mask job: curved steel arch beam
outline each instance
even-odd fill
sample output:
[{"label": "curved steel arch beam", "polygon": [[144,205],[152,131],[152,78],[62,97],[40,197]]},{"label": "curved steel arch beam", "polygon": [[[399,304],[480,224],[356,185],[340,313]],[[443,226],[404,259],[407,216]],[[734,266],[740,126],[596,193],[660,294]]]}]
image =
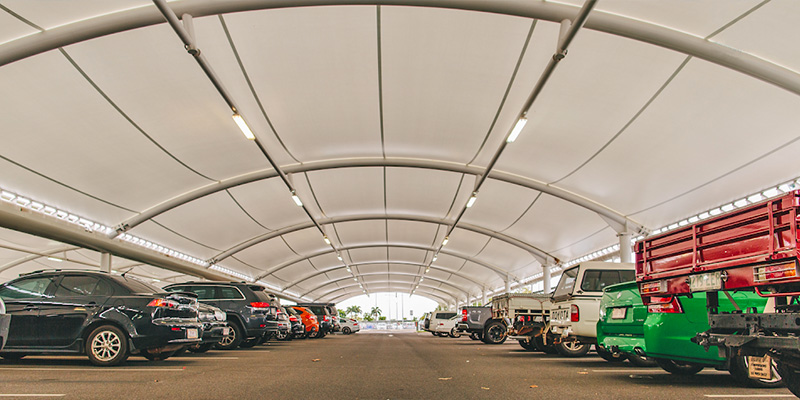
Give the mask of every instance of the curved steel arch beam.
[{"label": "curved steel arch beam", "polygon": [[[287,290],[305,281],[329,272],[345,269],[349,266],[352,267],[356,267],[366,265],[383,264],[387,263],[392,264],[415,266],[425,268],[429,266],[423,263],[398,260],[378,260],[370,262],[363,262],[346,265],[337,266],[326,270],[322,270],[315,273],[300,280],[292,282],[282,290]],[[484,285],[464,275],[457,272],[444,270],[443,268],[435,268],[431,266],[432,269],[443,271],[469,281],[480,287]],[[406,274],[408,275],[421,276],[418,274]]]},{"label": "curved steel arch beam", "polygon": [[[552,265],[557,263],[558,259],[532,245],[507,235],[478,226],[460,222],[458,228],[470,231],[500,240],[526,251],[544,265]],[[317,219],[317,223],[321,225],[368,220],[400,220],[445,225],[449,225],[447,220],[432,217],[411,215],[389,214],[362,214],[358,215],[341,216]],[[306,229],[316,227],[312,220],[257,236],[226,250],[209,260],[209,264],[215,264],[237,253],[262,242],[287,234]]]},{"label": "curved steel arch beam", "polygon": [[[458,298],[451,293],[434,286],[429,285],[422,283],[419,288],[427,289],[432,292],[441,292],[446,295],[454,302],[458,302]],[[321,299],[334,293],[342,290],[351,288],[358,287],[358,284],[349,284],[337,288],[315,298],[313,301],[317,302]],[[390,286],[392,285],[386,286],[378,286],[385,282],[375,282],[369,290],[378,289],[398,290]],[[414,289],[415,285],[409,284],[408,290]],[[395,283],[398,285],[406,285],[406,283]],[[387,284],[391,284],[391,282],[387,282]]]},{"label": "curved steel arch beam", "polygon": [[[390,244],[384,243],[382,244],[372,244],[354,245],[343,247],[338,250],[343,251],[370,248],[388,247],[397,248],[404,248],[422,250],[436,252],[436,247],[407,244]],[[309,255],[296,258],[283,263],[275,267],[261,275],[255,278],[256,281],[264,278],[297,263],[316,257],[335,252],[331,249],[326,249]],[[440,253],[471,262],[486,268],[494,272],[502,279],[506,279],[509,273],[506,271],[492,265],[468,256],[465,256],[443,248]],[[451,273],[453,271],[431,265],[432,268]]]},{"label": "curved steel arch beam", "polygon": [[[374,167],[392,167],[429,169],[477,176],[485,171],[479,167],[438,160],[399,158],[376,158],[350,158],[315,161],[281,167],[286,174],[345,168]],[[647,228],[619,212],[592,200],[541,181],[498,170],[492,170],[489,175],[491,179],[543,192],[594,212],[610,223],[641,233],[647,232]],[[277,173],[272,169],[256,171],[208,184],[158,204],[118,224],[116,230],[108,236],[113,237],[165,212],[174,208],[205,196],[238,186],[258,181],[278,177]]]},{"label": "curved steel arch beam", "polygon": [[79,249],[81,248],[79,247],[67,245],[58,248],[45,251],[41,252],[32,252],[28,255],[0,266],[0,273],[12,268],[20,265],[29,261],[32,261],[44,257],[52,256],[54,254]]},{"label": "curved steel arch beam", "polygon": [[[755,56],[696,36],[651,23],[601,11],[594,10],[585,22],[585,28],[637,40],[683,53],[732,69],[780,87],[800,95],[800,75],[786,68]],[[557,22],[573,19],[578,11],[577,7],[559,4],[521,0],[495,0],[485,1],[463,0],[231,0],[220,2],[205,0],[185,0],[172,2],[168,5],[178,16],[186,13],[197,17],[245,11],[316,6],[359,5],[387,5],[444,8],[494,13]],[[123,31],[164,23],[164,17],[153,4],[87,19],[26,36],[0,45],[0,66],[34,55],[83,41]]]},{"label": "curved steel arch beam", "polygon": [[[422,287],[416,290],[415,289],[415,294],[428,299],[436,302],[441,305],[445,305],[452,301],[448,299],[435,294],[423,291]],[[361,295],[366,295],[362,292],[346,292],[336,297],[329,299],[328,302],[334,302],[347,300],[347,299]],[[373,294],[380,293],[390,293],[391,288],[377,288],[377,291],[372,292]]]},{"label": "curved steel arch beam", "polygon": [[[394,275],[401,276],[419,276],[414,274],[395,272],[376,272],[374,273],[368,273],[360,274],[355,278],[351,277],[347,277],[329,281],[321,285],[319,285],[301,294],[300,297],[304,297],[310,293],[314,292],[332,284],[355,279],[358,277],[371,276],[390,276]],[[436,278],[428,277],[431,280],[450,287],[465,294],[468,299],[470,295],[468,291],[447,281]],[[364,284],[369,284],[365,280]],[[323,293],[320,297],[324,297]]]}]

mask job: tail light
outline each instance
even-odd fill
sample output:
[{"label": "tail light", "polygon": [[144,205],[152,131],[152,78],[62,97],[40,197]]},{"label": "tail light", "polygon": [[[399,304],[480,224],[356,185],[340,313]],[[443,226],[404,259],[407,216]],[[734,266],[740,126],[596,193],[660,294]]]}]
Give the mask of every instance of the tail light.
[{"label": "tail light", "polygon": [[330,321],[330,316],[326,315],[324,316],[323,317],[323,321]]},{"label": "tail light", "polygon": [[570,313],[570,318],[571,322],[579,322],[580,320],[580,311],[578,306],[574,304],[570,306],[571,315]]},{"label": "tail light", "polygon": [[648,306],[648,312],[653,313],[683,313],[681,305],[677,297],[673,296],[662,297],[652,296],[650,299],[650,303]]},{"label": "tail light", "polygon": [[266,302],[251,302],[250,305],[250,307],[255,308],[261,308],[265,309],[270,307],[270,304]]},{"label": "tail light", "polygon": [[289,320],[295,322],[297,322],[297,318],[294,316],[290,316]]},{"label": "tail light", "polygon": [[147,305],[150,307],[155,307],[174,308],[178,308],[179,304],[177,301],[161,298],[156,298],[158,299],[154,299]]},{"label": "tail light", "polygon": [[462,312],[462,316],[461,321],[463,322],[467,322],[468,318],[468,311],[467,309],[463,309]]}]

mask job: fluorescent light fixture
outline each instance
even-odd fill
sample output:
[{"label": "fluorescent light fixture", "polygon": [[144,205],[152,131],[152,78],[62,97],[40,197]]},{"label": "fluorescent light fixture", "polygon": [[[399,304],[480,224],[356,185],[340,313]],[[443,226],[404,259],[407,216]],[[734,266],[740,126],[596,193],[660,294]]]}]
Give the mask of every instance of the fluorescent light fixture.
[{"label": "fluorescent light fixture", "polygon": [[351,270],[349,266],[346,268],[347,272],[351,272]]},{"label": "fluorescent light fixture", "polygon": [[161,280],[154,278],[152,278],[152,281],[155,282],[161,282]]},{"label": "fluorescent light fixture", "polygon": [[430,271],[430,267],[428,267],[425,272],[428,273]]},{"label": "fluorescent light fixture", "polygon": [[442,244],[442,246],[445,246],[449,241],[449,236],[446,236],[443,241]]},{"label": "fluorescent light fixture", "polygon": [[777,196],[780,194],[778,188],[772,188],[762,193],[763,195],[769,198]]},{"label": "fluorescent light fixture", "polygon": [[525,126],[527,122],[527,118],[523,117],[518,120],[507,139],[507,143],[511,143],[515,141]]},{"label": "fluorescent light fixture", "polygon": [[5,191],[1,191],[0,194],[0,199],[5,200],[3,201],[11,202],[15,197],[16,199],[16,195],[10,192]]},{"label": "fluorescent light fixture", "polygon": [[343,258],[341,257],[342,256],[337,254],[337,258],[339,261],[343,261]]},{"label": "fluorescent light fixture", "polygon": [[255,140],[255,136],[246,123],[241,115],[235,112],[232,116],[233,119],[248,140]]},{"label": "fluorescent light fixture", "polygon": [[432,262],[435,262],[438,258],[439,257],[435,255],[432,260]]},{"label": "fluorescent light fixture", "polygon": [[58,262],[62,262],[63,260],[59,258],[53,257],[47,257],[48,260]]},{"label": "fluorescent light fixture", "polygon": [[472,207],[477,199],[477,192],[473,192],[472,196],[469,199],[466,205],[467,209],[468,208]]},{"label": "fluorescent light fixture", "polygon": [[331,243],[330,239],[326,236],[323,237],[323,238],[326,244],[330,245]]},{"label": "fluorescent light fixture", "polygon": [[357,282],[357,278],[353,278],[353,280]]},{"label": "fluorescent light fixture", "polygon": [[299,197],[297,196],[295,191],[293,189],[291,193],[293,199],[297,206],[303,206],[303,204]]},{"label": "fluorescent light fixture", "polygon": [[735,206],[731,203],[730,203],[721,207],[722,210],[726,212],[727,212],[731,211],[735,209]]}]

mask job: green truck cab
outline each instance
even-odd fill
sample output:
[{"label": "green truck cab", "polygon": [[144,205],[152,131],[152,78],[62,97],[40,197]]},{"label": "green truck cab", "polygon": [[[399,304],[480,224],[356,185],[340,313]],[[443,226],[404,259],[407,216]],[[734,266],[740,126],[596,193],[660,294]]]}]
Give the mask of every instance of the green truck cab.
[{"label": "green truck cab", "polygon": [[[748,378],[747,357],[735,356],[729,360],[720,356],[718,351],[708,351],[691,341],[696,335],[709,329],[706,305],[706,295],[702,292],[695,293],[690,297],[666,296],[657,298],[647,306],[643,304],[636,282],[627,282],[606,287],[600,303],[600,318],[597,324],[598,345],[613,353],[623,353],[635,365],[645,366],[654,362],[663,369],[673,374],[692,375],[707,367],[728,371],[739,380],[755,387],[773,387],[782,385],[779,374],[775,373],[772,379],[762,380]],[[753,309],[764,310],[767,300],[752,292],[743,291],[728,293],[740,310]],[[720,303],[720,312],[735,312],[736,308],[731,301]]]}]

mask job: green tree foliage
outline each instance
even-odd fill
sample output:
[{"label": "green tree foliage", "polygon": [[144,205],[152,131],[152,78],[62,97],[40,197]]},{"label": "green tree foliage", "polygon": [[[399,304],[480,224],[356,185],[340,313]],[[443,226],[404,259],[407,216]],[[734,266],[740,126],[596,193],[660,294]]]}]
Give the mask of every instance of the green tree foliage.
[{"label": "green tree foliage", "polygon": [[347,315],[345,311],[341,310],[337,310],[340,318],[347,318]]},{"label": "green tree foliage", "polygon": [[373,306],[369,314],[375,318],[376,318],[380,317],[382,313],[381,309],[379,307],[375,306],[374,308]]},{"label": "green tree foliage", "polygon": [[352,318],[358,318],[359,314],[363,313],[361,307],[357,305],[353,305],[353,306],[348,307],[346,311],[346,314],[351,315]]}]

